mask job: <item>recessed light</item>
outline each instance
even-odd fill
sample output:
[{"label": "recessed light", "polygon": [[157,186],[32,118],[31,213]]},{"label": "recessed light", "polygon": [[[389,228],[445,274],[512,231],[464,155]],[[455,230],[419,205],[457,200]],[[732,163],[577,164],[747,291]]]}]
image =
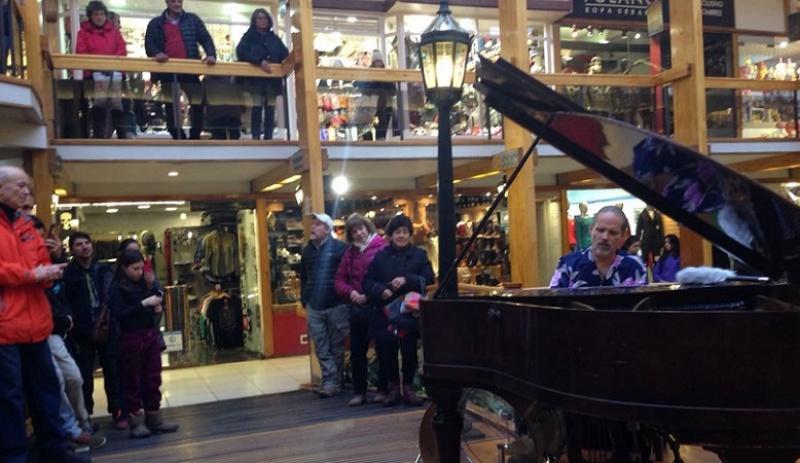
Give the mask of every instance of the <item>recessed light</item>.
[{"label": "recessed light", "polygon": [[108,210],[107,208],[105,212],[110,214],[115,213],[116,213],[120,210],[116,208],[109,208]]},{"label": "recessed light", "polygon": [[147,209],[151,208],[151,205],[147,204],[137,205],[138,210],[139,209]]},{"label": "recessed light", "polygon": [[60,197],[64,197],[68,195],[68,193],[66,189],[64,188],[55,188],[54,191],[55,194]]},{"label": "recessed light", "polygon": [[177,209],[177,207],[166,207],[165,210],[166,211],[170,212],[178,210]]},{"label": "recessed light", "polygon": [[181,213],[180,215],[180,219],[182,220],[186,220],[188,217],[186,213]]},{"label": "recessed light", "polygon": [[347,16],[347,22],[350,23],[355,23],[357,20],[357,18],[353,16],[349,16],[348,18]]},{"label": "recessed light", "polygon": [[175,177],[179,175],[179,172],[177,171],[169,171],[167,175],[171,177]]}]

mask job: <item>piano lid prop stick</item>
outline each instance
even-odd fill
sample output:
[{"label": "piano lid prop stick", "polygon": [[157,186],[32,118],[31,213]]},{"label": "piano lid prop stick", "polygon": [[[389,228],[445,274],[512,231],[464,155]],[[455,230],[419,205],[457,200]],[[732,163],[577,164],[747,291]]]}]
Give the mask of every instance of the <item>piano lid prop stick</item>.
[{"label": "piano lid prop stick", "polygon": [[769,277],[745,276],[739,276],[732,270],[710,267],[686,267],[677,273],[676,278],[679,283],[693,285],[714,284],[735,281],[760,282],[769,282]]},{"label": "piano lid prop stick", "polygon": [[[501,191],[497,194],[489,208],[479,224],[474,230],[466,245],[453,263],[449,267],[432,298],[437,300],[441,295],[442,288],[446,287],[446,283],[453,277],[459,264],[465,257],[477,239],[478,236],[484,229],[489,220],[509,189],[511,185],[531,155],[541,139],[541,135],[537,135],[532,143],[512,173],[508,178]],[[551,115],[544,126],[548,127],[553,119],[553,115]]]}]

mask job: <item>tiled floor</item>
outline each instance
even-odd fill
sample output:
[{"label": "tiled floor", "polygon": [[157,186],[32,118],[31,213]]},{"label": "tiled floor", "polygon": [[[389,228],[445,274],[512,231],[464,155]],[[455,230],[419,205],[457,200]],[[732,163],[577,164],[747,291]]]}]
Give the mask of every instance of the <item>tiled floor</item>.
[{"label": "tiled floor", "polygon": [[[162,374],[162,407],[178,406],[211,402],[228,399],[284,392],[296,390],[303,384],[308,383],[310,379],[309,356],[301,356],[249,361],[208,366],[170,370],[165,370]],[[98,376],[95,380],[94,398],[95,402],[95,417],[106,414],[107,403],[103,387],[103,378]]]}]

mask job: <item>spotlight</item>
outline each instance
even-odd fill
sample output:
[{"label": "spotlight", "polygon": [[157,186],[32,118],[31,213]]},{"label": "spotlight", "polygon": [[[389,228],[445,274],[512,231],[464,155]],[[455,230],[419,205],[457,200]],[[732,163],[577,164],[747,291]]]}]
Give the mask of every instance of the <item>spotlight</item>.
[{"label": "spotlight", "polygon": [[350,187],[350,183],[346,176],[340,175],[341,176],[334,177],[331,182],[331,187],[334,193],[340,196],[344,194],[348,191]]}]

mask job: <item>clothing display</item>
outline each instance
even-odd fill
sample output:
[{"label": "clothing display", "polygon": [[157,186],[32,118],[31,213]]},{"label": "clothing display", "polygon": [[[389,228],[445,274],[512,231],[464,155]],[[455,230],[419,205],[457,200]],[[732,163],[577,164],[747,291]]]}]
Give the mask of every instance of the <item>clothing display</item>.
[{"label": "clothing display", "polygon": [[641,242],[641,251],[644,262],[650,267],[655,259],[660,253],[664,240],[663,226],[662,221],[661,214],[651,207],[646,207],[639,215],[637,219],[636,232],[636,236]]},{"label": "clothing display", "polygon": [[238,258],[237,251],[236,236],[225,228],[218,228],[205,235],[202,240],[202,251],[201,270],[215,279],[219,279],[233,275],[238,274]]},{"label": "clothing display", "polygon": [[201,312],[208,321],[210,328],[209,333],[214,346],[219,349],[242,347],[244,343],[244,329],[241,298],[223,291],[215,290],[208,293],[202,304]]},{"label": "clothing display", "polygon": [[574,223],[575,237],[578,251],[584,249],[591,245],[591,228],[593,219],[588,215],[578,215],[574,217]]}]

